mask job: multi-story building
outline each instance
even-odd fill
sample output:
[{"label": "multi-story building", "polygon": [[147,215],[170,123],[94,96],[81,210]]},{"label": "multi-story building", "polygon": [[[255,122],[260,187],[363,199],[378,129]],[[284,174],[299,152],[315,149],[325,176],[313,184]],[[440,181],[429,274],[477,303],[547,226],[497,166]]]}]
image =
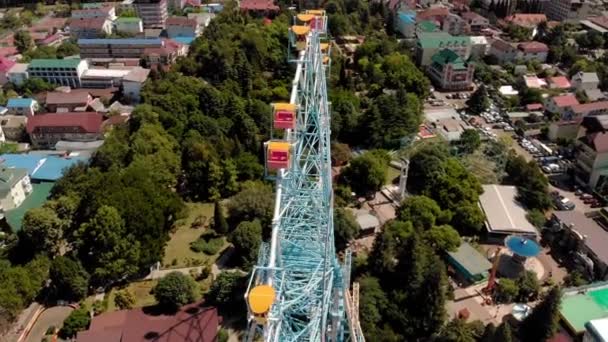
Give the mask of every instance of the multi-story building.
[{"label": "multi-story building", "polygon": [[516,59],[518,54],[518,50],[511,44],[503,40],[499,39],[495,39],[490,46],[489,54],[495,57],[499,63],[511,62]]},{"label": "multi-story building", "polygon": [[426,67],[432,63],[432,57],[442,50],[447,49],[451,50],[464,60],[469,59],[471,48],[471,39],[467,36],[453,36],[444,32],[433,32],[431,33],[423,33],[419,34],[416,49],[416,61],[418,65]]},{"label": "multi-story building", "polygon": [[8,109],[7,113],[11,115],[16,115],[33,116],[39,108],[39,104],[35,99],[29,98],[12,98],[8,100],[6,108]]},{"label": "multi-story building", "polygon": [[474,71],[474,67],[473,64],[466,63],[460,56],[453,51],[448,49],[443,49],[432,57],[432,64],[427,68],[429,76],[438,88],[451,91],[458,90],[467,90],[472,88]]},{"label": "multi-story building", "polygon": [[26,136],[25,128],[27,121],[28,117],[23,115],[3,115],[0,119],[0,126],[3,132],[3,134],[6,140],[14,141],[18,142],[23,141]]},{"label": "multi-story building", "polygon": [[150,71],[149,69],[138,68],[133,70],[126,76],[124,78],[122,83],[123,87],[123,95],[133,103],[138,103],[140,100],[140,94],[144,83],[147,79],[149,75]]},{"label": "multi-story building", "polygon": [[150,48],[158,48],[163,47],[163,40],[159,38],[153,38],[149,39],[141,38],[125,38],[121,39],[79,39],[78,43],[80,50],[80,54],[82,58],[143,58],[145,49]]},{"label": "multi-story building", "polygon": [[5,212],[20,206],[26,198],[33,190],[27,169],[19,168],[12,168],[0,167],[0,214],[4,217]]},{"label": "multi-story building", "polygon": [[100,6],[95,8],[90,8],[78,10],[74,10],[70,13],[72,18],[80,19],[103,18],[107,19],[111,21],[116,19],[115,7],[104,3],[104,6]]},{"label": "multi-story building", "polygon": [[583,72],[581,71],[574,75],[571,80],[571,86],[578,91],[582,91],[598,89],[599,85],[599,79],[597,73],[593,72]]},{"label": "multi-story building", "polygon": [[470,56],[473,57],[479,58],[483,58],[488,52],[489,47],[487,38],[484,36],[470,36],[471,44],[471,49]]},{"label": "multi-story building", "polygon": [[72,90],[69,92],[62,92],[56,91],[47,93],[45,104],[47,111],[52,112],[72,112],[77,111],[84,112],[93,99],[88,91],[80,90]]},{"label": "multi-story building", "polygon": [[29,135],[33,145],[37,148],[53,148],[59,140],[84,142],[103,139],[102,125],[103,119],[103,115],[96,112],[77,112],[78,113],[44,114],[35,116],[28,119],[26,129]]},{"label": "multi-story building", "polygon": [[452,35],[459,35],[467,33],[468,29],[468,25],[464,19],[456,14],[451,13],[443,19],[442,30],[443,32],[447,32]]},{"label": "multi-story building", "polygon": [[545,13],[550,20],[559,21],[582,19],[586,18],[592,13],[592,5],[589,0],[552,0],[545,3]]},{"label": "multi-story building", "polygon": [[105,18],[72,18],[69,23],[70,31],[71,36],[76,39],[81,38],[99,38],[103,37],[112,33],[113,26],[111,21]]},{"label": "multi-story building", "polygon": [[81,86],[81,77],[85,70],[88,69],[88,62],[83,59],[35,59],[31,61],[27,69],[28,76],[32,78],[40,78],[46,80],[47,82],[63,86],[68,86],[73,88],[77,88]]},{"label": "multi-story building", "polygon": [[608,115],[601,115],[597,116],[588,116],[583,119],[578,134],[578,139],[576,139],[576,155],[575,178],[577,182],[595,189],[600,182],[605,183],[608,179]]},{"label": "multi-story building", "polygon": [[517,58],[527,62],[528,61],[536,60],[541,63],[545,62],[548,56],[549,48],[546,44],[534,41],[517,44],[518,53]]},{"label": "multi-story building", "polygon": [[134,5],[138,16],[142,19],[144,28],[158,28],[165,29],[165,23],[168,17],[168,8],[166,0],[135,0]]},{"label": "multi-story building", "polygon": [[27,70],[28,68],[28,64],[24,63],[16,63],[7,73],[7,75],[8,81],[14,84],[19,86],[23,84],[27,79],[28,78],[28,74]]}]

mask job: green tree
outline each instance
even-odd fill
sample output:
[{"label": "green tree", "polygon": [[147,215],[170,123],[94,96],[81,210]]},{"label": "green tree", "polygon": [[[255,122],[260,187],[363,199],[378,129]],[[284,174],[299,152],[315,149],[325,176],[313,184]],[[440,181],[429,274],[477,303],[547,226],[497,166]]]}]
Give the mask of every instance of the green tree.
[{"label": "green tree", "polygon": [[29,32],[29,31],[24,30],[20,30],[15,33],[14,38],[14,42],[15,46],[20,53],[23,53],[29,50],[34,44],[33,45],[33,40]]},{"label": "green tree", "polygon": [[552,337],[557,331],[559,324],[559,311],[561,299],[561,291],[559,287],[554,287],[545,294],[538,305],[534,307],[530,315],[523,320],[520,329],[520,335],[523,342],[544,341]]},{"label": "green tree", "polygon": [[438,204],[431,198],[424,196],[408,196],[401,204],[398,213],[399,220],[404,221],[410,221],[415,227],[423,230],[427,230],[435,226],[438,220],[442,220],[444,218],[444,214]]},{"label": "green tree", "polygon": [[63,233],[63,222],[59,219],[54,211],[48,208],[43,207],[41,208],[35,208],[31,209],[26,212],[22,222],[22,228],[19,232],[20,241],[28,245],[31,250],[36,251],[41,251],[52,256],[58,254],[61,246]]},{"label": "green tree", "polygon": [[476,342],[483,332],[483,324],[479,321],[475,321],[468,324],[465,319],[455,318],[444,326],[440,332],[437,340],[443,342]]},{"label": "green tree", "polygon": [[235,246],[235,253],[239,261],[240,265],[247,269],[251,267],[257,260],[259,250],[262,240],[262,228],[259,220],[253,221],[242,221],[237,227],[229,236],[229,241]]},{"label": "green tree", "polygon": [[77,244],[81,259],[92,274],[94,281],[98,284],[109,284],[120,279],[132,276],[139,270],[141,247],[140,242],[135,240],[135,236],[127,230],[124,221],[116,208],[109,206],[101,206],[89,221],[81,225],[78,234]]},{"label": "green tree", "polygon": [[176,309],[186,304],[193,302],[197,298],[199,289],[197,284],[192,277],[177,271],[175,271],[168,274],[159,280],[157,284],[154,288],[154,296],[161,306],[170,309]]},{"label": "green tree", "polygon": [[[242,190],[238,193],[230,198],[228,203],[229,221],[232,227],[236,227],[241,221],[252,221],[258,219],[263,228],[270,227],[274,208],[274,198],[272,188],[264,183],[258,182],[246,182],[242,184]],[[265,232],[264,237],[269,236],[269,232]]]},{"label": "green tree", "polygon": [[588,284],[588,281],[580,271],[576,270],[574,270],[566,275],[563,280],[563,282],[564,286],[569,287],[576,287]]},{"label": "green tree", "polygon": [[244,304],[245,306],[243,295],[247,285],[247,277],[242,275],[238,272],[221,272],[212,285],[205,297],[205,301],[212,305],[216,306],[222,312],[238,312],[245,309]]},{"label": "green tree", "polygon": [[334,142],[331,146],[331,152],[332,164],[338,166],[344,165],[350,161],[351,157],[351,150],[347,144],[338,143]]},{"label": "green tree", "polygon": [[542,211],[535,209],[530,211],[529,211],[526,216],[529,222],[533,224],[536,228],[541,229],[543,228],[547,220],[546,217]]},{"label": "green tree", "polygon": [[86,296],[88,287],[89,275],[80,262],[64,256],[59,256],[53,260],[50,269],[50,278],[52,287],[57,296],[63,299],[78,301]]},{"label": "green tree", "polygon": [[356,238],[358,234],[360,229],[359,225],[356,220],[355,216],[348,209],[340,208],[336,208],[334,211],[334,237],[337,250],[343,250],[352,239]]},{"label": "green tree", "polygon": [[483,112],[487,110],[490,104],[489,97],[487,91],[486,86],[482,84],[477,89],[471,96],[466,103],[470,111],[478,114]]},{"label": "green tree", "polygon": [[71,312],[69,316],[64,320],[62,327],[59,334],[63,339],[72,338],[79,332],[88,329],[91,319],[90,315],[86,306],[83,306]]},{"label": "green tree", "polygon": [[224,215],[223,209],[219,201],[214,202],[214,215],[213,228],[216,232],[217,233],[221,235],[227,234],[229,229],[228,224]]},{"label": "green tree", "polygon": [[508,322],[503,322],[503,323],[499,325],[494,336],[494,340],[492,341],[499,342],[513,342],[514,340],[512,336],[512,328]]},{"label": "green tree", "polygon": [[373,193],[379,190],[384,183],[387,169],[387,165],[381,160],[368,151],[360,156],[353,159],[349,165],[343,171],[342,175],[347,184],[357,193],[361,195],[365,195]]},{"label": "green tree", "polygon": [[135,305],[136,301],[135,297],[131,291],[127,289],[123,290],[121,290],[116,292],[114,299],[114,303],[119,309],[124,310],[132,309]]},{"label": "green tree", "polygon": [[243,152],[238,155],[234,160],[234,161],[238,175],[238,181],[256,180],[261,179],[264,173],[264,168],[259,162],[256,156],[252,154],[247,152]]},{"label": "green tree", "polygon": [[541,286],[538,280],[536,273],[530,270],[526,270],[516,279],[516,283],[519,290],[518,293],[517,300],[523,302],[527,302],[535,300],[538,296],[541,290]]},{"label": "green tree", "polygon": [[468,153],[472,153],[476,150],[481,146],[481,138],[478,130],[474,129],[467,129],[462,132],[460,139],[459,144],[463,152]]},{"label": "green tree", "polygon": [[377,278],[370,276],[364,276],[358,280],[360,287],[360,302],[359,307],[362,330],[368,340],[378,340],[383,322],[383,316],[388,304],[388,299]]},{"label": "green tree", "polygon": [[64,41],[57,49],[57,56],[61,58],[69,56],[74,56],[79,54],[80,52],[79,47],[78,45],[71,41]]},{"label": "green tree", "polygon": [[479,340],[479,342],[494,342],[494,340],[496,332],[496,328],[493,323],[488,323],[485,327],[484,331],[482,335]]},{"label": "green tree", "polygon": [[422,236],[438,251],[444,252],[451,251],[456,251],[460,245],[461,240],[459,233],[455,229],[448,225],[442,225],[440,226],[435,226],[425,232]]},{"label": "green tree", "polygon": [[510,279],[506,278],[500,278],[494,294],[496,301],[502,303],[510,303],[514,301],[518,296],[519,290],[518,286],[516,282]]}]

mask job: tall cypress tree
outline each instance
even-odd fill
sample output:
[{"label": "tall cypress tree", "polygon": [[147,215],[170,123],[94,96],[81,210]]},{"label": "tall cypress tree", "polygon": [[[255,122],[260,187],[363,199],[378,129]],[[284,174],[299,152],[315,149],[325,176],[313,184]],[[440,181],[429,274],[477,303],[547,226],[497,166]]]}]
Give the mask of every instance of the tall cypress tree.
[{"label": "tall cypress tree", "polygon": [[227,233],[229,228],[222,209],[221,204],[217,200],[214,205],[214,221],[213,228],[218,234],[223,235]]},{"label": "tall cypress tree", "polygon": [[532,312],[522,323],[520,330],[520,334],[522,337],[522,342],[529,342],[544,341],[552,337],[556,332],[558,328],[559,314],[559,310],[561,299],[561,292],[560,288],[556,286],[551,289],[543,298],[539,304],[534,308]]}]

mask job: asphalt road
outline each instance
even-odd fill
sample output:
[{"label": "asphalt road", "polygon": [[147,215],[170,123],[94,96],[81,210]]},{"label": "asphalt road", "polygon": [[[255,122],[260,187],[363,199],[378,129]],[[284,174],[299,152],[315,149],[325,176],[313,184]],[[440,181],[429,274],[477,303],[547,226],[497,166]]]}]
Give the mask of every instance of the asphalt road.
[{"label": "asphalt road", "polygon": [[46,309],[39,317],[24,342],[40,342],[44,336],[47,330],[50,326],[54,326],[58,328],[62,325],[63,321],[68,317],[73,308],[66,306],[57,306]]}]

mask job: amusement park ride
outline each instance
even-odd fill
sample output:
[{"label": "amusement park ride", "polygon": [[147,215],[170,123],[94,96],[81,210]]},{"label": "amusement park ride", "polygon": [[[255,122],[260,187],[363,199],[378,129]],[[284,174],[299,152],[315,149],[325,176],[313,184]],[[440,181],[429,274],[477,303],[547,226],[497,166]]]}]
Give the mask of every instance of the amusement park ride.
[{"label": "amusement park ride", "polygon": [[326,76],[330,67],[330,47],[327,35],[327,18],[323,10],[309,10],[297,15],[289,31],[289,60],[297,65],[289,103],[274,103],[273,108],[273,130],[282,132],[281,138],[273,138],[265,144],[267,176],[276,180],[276,197],[270,242],[262,244],[245,296],[248,306],[249,326],[245,340],[284,341],[364,341],[358,318],[358,285],[353,285],[353,295],[349,291],[351,255],[347,250],[343,264],[339,262],[334,246],[333,207],[330,148],[330,113],[328,101]]}]

